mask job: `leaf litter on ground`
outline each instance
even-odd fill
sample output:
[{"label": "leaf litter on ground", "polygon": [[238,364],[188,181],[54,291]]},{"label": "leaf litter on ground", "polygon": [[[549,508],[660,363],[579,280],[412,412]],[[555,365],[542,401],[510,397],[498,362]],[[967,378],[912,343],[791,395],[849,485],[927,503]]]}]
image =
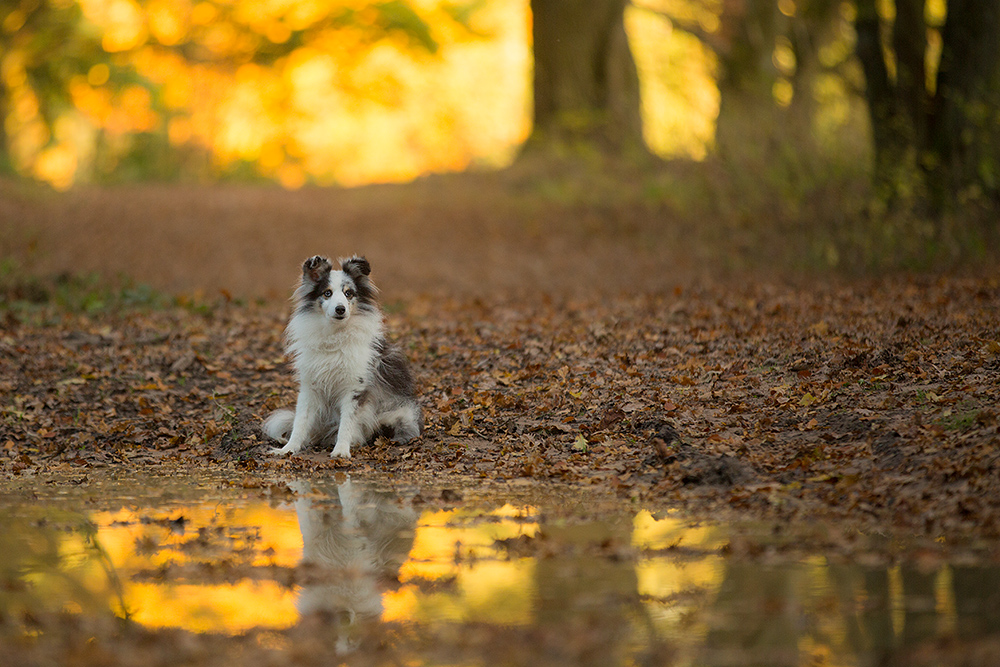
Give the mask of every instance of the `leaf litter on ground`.
[{"label": "leaf litter on ground", "polygon": [[993,278],[896,279],[802,288],[766,284],[706,285],[622,298],[409,297],[389,313],[390,328],[412,361],[425,414],[425,433],[409,446],[380,441],[353,451],[350,462],[332,460],[321,450],[284,460],[271,458],[258,424],[272,409],[294,405],[296,384],[281,348],[285,306],[224,301],[208,306],[133,307],[93,312],[54,307],[7,308],[0,322],[0,475],[7,478],[48,470],[155,465],[167,461],[195,467],[229,467],[250,480],[279,471],[345,470],[470,483],[558,484],[602,489],[647,507],[680,507],[704,515],[845,521],[859,527],[950,539],[1000,538],[1000,284]]}]

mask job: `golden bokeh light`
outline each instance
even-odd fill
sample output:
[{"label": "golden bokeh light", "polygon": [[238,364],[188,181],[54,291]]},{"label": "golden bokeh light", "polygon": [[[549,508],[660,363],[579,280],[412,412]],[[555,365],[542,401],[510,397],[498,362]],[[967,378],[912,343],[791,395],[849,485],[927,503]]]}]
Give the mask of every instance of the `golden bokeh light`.
[{"label": "golden bokeh light", "polygon": [[[4,84],[11,91],[7,127],[14,166],[59,188],[106,177],[116,164],[115,147],[129,147],[128,135],[160,135],[168,146],[207,154],[219,175],[250,165],[255,172],[294,188],[311,181],[324,186],[407,181],[426,173],[457,171],[473,167],[498,168],[510,163],[531,130],[531,53],[529,0],[482,2],[464,28],[449,16],[451,5],[443,0],[421,0],[407,5],[431,32],[417,38],[381,27],[379,11],[370,0],[192,2],[188,0],[77,0],[83,18],[94,27],[107,58],[85,68],[67,84],[72,106],[58,113],[79,120],[77,137],[55,143],[40,121],[38,101],[26,78],[22,52],[16,49],[2,56]],[[641,80],[647,141],[659,155],[703,158],[711,146],[718,106],[714,55],[692,35],[674,29],[662,12],[631,7],[625,19]],[[688,14],[708,32],[718,29],[718,9],[709,3],[650,0],[654,7]],[[96,160],[95,143],[105,141],[105,158]],[[414,40],[431,40],[433,53],[414,45]],[[5,18],[5,28],[21,20],[15,11]],[[275,57],[257,57],[276,45]]]},{"label": "golden bokeh light", "polygon": [[146,18],[142,7],[137,3],[127,0],[78,0],[84,16],[100,28],[103,34],[101,44],[105,51],[111,53],[128,51],[142,43],[146,35]]}]

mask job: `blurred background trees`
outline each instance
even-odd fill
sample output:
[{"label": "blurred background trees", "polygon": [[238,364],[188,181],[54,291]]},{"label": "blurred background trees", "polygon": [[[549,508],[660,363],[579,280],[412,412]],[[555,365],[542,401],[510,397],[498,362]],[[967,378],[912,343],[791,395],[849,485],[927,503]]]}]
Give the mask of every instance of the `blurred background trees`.
[{"label": "blurred background trees", "polygon": [[[370,180],[404,180],[426,169],[455,170],[465,166],[439,144],[460,118],[439,119],[413,114],[414,122],[386,128],[385,117],[407,115],[419,101],[438,111],[458,106],[452,97],[433,97],[434,78],[421,70],[442,66],[436,57],[442,40],[472,45],[465,53],[467,65],[500,71],[508,62],[484,63],[483,40],[469,23],[471,7],[437,3],[418,8],[402,0],[347,2],[149,0],[22,0],[0,4],[0,102],[5,110],[4,151],[12,168],[63,188],[80,181],[234,177],[275,179],[290,187],[312,180],[353,184]],[[414,149],[404,156],[392,149],[409,141]],[[418,153],[435,154],[437,160],[421,165]],[[491,137],[484,142],[494,151],[492,144],[512,139]],[[501,103],[497,112],[515,114]],[[496,75],[493,84],[510,77]]]},{"label": "blurred background trees", "polygon": [[627,157],[649,152],[663,158],[716,161],[756,175],[774,170],[788,181],[816,180],[846,170],[856,179],[871,179],[873,196],[886,211],[903,208],[938,216],[971,203],[991,209],[1000,202],[1000,0],[467,0],[340,0],[301,2],[290,0],[9,0],[0,5],[0,158],[5,169],[65,188],[75,183],[151,178],[175,180],[273,179],[287,186],[408,180],[423,173],[507,166],[523,149],[578,154],[582,151]]},{"label": "blurred background trees", "polygon": [[876,0],[858,0],[856,27],[857,35],[857,54],[865,73],[865,95],[871,121],[874,150],[874,178],[881,195],[889,200],[918,198],[938,210],[956,206],[969,197],[1000,203],[1000,3],[995,0],[949,0],[947,6],[926,4],[921,0],[896,0],[894,15],[882,16]]},{"label": "blurred background trees", "polygon": [[572,150],[581,143],[593,145],[597,150],[621,153],[632,153],[645,150],[642,128],[639,77],[623,22],[627,0],[532,0],[530,6],[532,22],[533,68],[533,128],[526,147],[530,150]]}]

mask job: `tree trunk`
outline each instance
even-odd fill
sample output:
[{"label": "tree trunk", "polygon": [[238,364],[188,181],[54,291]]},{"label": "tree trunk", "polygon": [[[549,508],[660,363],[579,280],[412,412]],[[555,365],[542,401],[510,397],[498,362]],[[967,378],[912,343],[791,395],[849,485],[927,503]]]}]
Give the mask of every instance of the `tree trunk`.
[{"label": "tree trunk", "polygon": [[982,195],[995,204],[1000,204],[1000,79],[1000,0],[949,0],[942,38],[943,47],[938,76],[935,103],[936,115],[933,129],[932,146],[936,154],[935,178],[945,190],[937,192],[937,199],[962,195]]},{"label": "tree trunk", "polygon": [[774,102],[773,87],[779,76],[772,59],[778,29],[778,5],[770,0],[724,0],[721,20],[720,41],[724,46],[717,49],[720,73],[719,78],[720,106],[716,126],[716,152],[739,161],[748,150],[753,158],[770,152],[776,130],[784,125],[780,119],[783,114]]},{"label": "tree trunk", "polygon": [[629,47],[624,25],[625,0],[531,0],[534,47],[534,77],[533,81],[534,127],[526,149],[554,144],[573,148],[582,145],[595,146],[603,152],[622,153],[646,150],[642,135],[638,74]]},{"label": "tree trunk", "polygon": [[[913,183],[915,164],[916,133],[907,129],[914,127],[914,119],[903,111],[901,100],[907,97],[900,88],[891,78],[883,50],[880,21],[875,0],[858,0],[855,27],[857,36],[856,53],[861,63],[865,77],[865,94],[870,119],[874,152],[874,184],[881,197],[892,200],[905,183]],[[908,110],[913,114],[917,108],[923,108],[924,88],[921,81],[921,103],[912,105]],[[901,30],[897,29],[892,32],[894,41],[899,42],[906,39]],[[905,64],[901,67],[908,72],[904,77],[913,85],[913,75]]]},{"label": "tree trunk", "polygon": [[896,0],[896,16],[892,33],[892,41],[896,64],[895,103],[899,134],[908,146],[921,147],[925,144],[927,129],[927,93],[925,55],[927,47],[926,26],[924,15],[924,0]]},{"label": "tree trunk", "polygon": [[895,64],[895,77],[891,77],[885,58],[875,0],[858,0],[856,24],[857,41],[856,52],[864,70],[875,154],[875,183],[879,194],[891,203],[899,198],[916,204],[927,203],[937,212],[957,207],[961,199],[971,194],[995,205],[1000,204],[1000,72],[1000,0],[949,0],[942,36],[942,51],[933,100],[927,88],[925,59],[927,47],[923,0],[897,0],[890,47]]}]

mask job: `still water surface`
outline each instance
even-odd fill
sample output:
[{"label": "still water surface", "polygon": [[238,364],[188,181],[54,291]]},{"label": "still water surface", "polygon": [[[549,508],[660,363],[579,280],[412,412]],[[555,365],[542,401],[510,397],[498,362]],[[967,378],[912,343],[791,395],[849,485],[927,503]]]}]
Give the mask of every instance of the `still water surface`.
[{"label": "still water surface", "polygon": [[795,549],[792,556],[768,555],[750,558],[733,556],[733,540],[746,538],[746,528],[692,523],[678,514],[653,514],[643,509],[567,510],[566,498],[542,496],[517,500],[365,483],[342,476],[331,480],[291,481],[263,489],[213,480],[130,480],[104,485],[61,479],[11,485],[0,497],[0,637],[46,641],[30,620],[45,614],[111,615],[154,631],[176,629],[225,637],[257,633],[279,650],[287,650],[293,628],[308,622],[323,629],[341,660],[363,653],[374,632],[383,643],[401,628],[400,657],[411,664],[472,664],[520,663],[722,665],[874,665],[928,643],[977,641],[1000,635],[1000,568],[979,563],[933,560],[903,567],[881,558],[849,558]]}]

